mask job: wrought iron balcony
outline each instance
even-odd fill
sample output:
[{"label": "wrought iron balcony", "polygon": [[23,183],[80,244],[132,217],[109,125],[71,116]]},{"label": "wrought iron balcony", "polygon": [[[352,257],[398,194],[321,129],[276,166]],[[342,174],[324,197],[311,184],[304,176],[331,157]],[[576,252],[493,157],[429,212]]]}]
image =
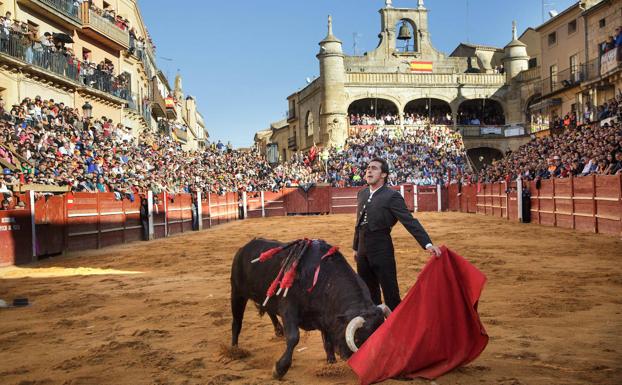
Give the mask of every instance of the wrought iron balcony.
[{"label": "wrought iron balcony", "polygon": [[125,31],[121,29],[109,20],[99,15],[88,7],[88,3],[83,3],[82,10],[82,21],[84,26],[83,31],[87,35],[112,48],[120,50],[129,48],[130,40],[128,31]]},{"label": "wrought iron balcony", "polygon": [[18,0],[18,3],[30,9],[35,12],[43,15],[65,25],[80,28],[82,27],[82,22],[80,16],[80,7],[74,4],[74,0]]}]

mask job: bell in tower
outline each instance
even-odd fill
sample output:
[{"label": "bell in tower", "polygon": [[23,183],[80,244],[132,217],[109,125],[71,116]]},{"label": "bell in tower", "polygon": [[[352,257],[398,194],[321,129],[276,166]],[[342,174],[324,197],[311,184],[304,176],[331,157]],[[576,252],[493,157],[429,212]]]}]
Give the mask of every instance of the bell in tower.
[{"label": "bell in tower", "polygon": [[414,50],[414,45],[413,43],[411,47],[410,40],[413,38],[411,30],[407,22],[406,21],[402,21],[402,23],[399,29],[399,31],[397,39],[404,42],[403,51],[404,52],[409,52],[411,49]]},{"label": "bell in tower", "polygon": [[398,38],[398,40],[403,40],[407,41],[411,39],[412,37],[410,29],[405,21],[403,21],[399,31]]}]

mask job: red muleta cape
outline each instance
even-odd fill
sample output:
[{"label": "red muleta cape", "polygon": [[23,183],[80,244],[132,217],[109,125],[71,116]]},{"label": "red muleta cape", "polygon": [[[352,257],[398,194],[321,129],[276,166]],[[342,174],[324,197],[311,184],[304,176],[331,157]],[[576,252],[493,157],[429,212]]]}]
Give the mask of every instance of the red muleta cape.
[{"label": "red muleta cape", "polygon": [[358,376],[361,384],[365,385],[398,376],[403,377],[422,377],[428,379],[434,379],[477,358],[487,345],[488,337],[477,312],[477,303],[486,280],[486,276],[462,257],[443,246],[441,258],[432,257],[421,272],[415,284],[395,310],[388,318],[347,362]]}]

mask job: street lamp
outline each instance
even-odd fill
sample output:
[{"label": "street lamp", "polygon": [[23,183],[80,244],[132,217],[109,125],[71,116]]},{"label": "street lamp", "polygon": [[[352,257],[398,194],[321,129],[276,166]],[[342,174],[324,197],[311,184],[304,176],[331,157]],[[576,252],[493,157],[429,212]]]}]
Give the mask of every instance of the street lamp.
[{"label": "street lamp", "polygon": [[92,117],[92,113],[93,107],[86,101],[84,105],[82,107],[83,117],[89,119]]}]

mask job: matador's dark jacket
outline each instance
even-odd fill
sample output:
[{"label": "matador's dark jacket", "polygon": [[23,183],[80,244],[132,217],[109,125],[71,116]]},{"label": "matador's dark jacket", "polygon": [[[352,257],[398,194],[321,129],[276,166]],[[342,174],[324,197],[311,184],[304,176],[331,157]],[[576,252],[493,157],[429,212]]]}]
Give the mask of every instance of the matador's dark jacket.
[{"label": "matador's dark jacket", "polygon": [[[353,249],[358,251],[359,239],[359,227],[366,211],[367,217],[366,231],[369,233],[383,233],[390,237],[391,229],[398,220],[407,229],[424,249],[426,245],[432,243],[430,238],[417,219],[414,218],[408,210],[404,199],[398,191],[395,191],[384,185],[374,193],[370,202],[368,202],[370,191],[369,187],[360,190],[357,196],[357,221],[354,234]],[[370,240],[376,237],[371,237]]]}]

